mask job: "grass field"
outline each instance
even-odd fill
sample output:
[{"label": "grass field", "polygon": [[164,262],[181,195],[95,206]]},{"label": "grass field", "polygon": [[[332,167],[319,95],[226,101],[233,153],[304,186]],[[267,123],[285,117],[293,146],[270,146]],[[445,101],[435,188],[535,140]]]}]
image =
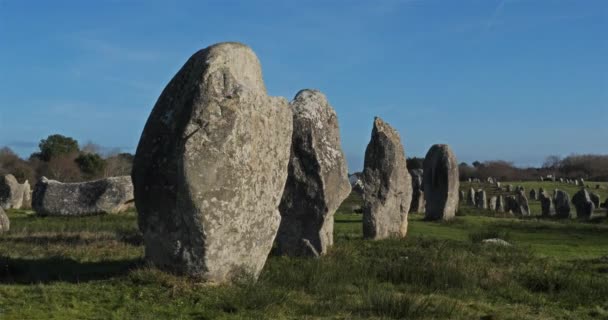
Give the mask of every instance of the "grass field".
[{"label": "grass field", "polygon": [[[343,205],[336,216],[335,245],[326,256],[318,260],[270,256],[258,283],[244,277],[233,285],[211,287],[194,283],[188,279],[159,271],[144,262],[141,236],[137,230],[135,213],[81,218],[42,218],[25,211],[10,211],[11,231],[0,236],[0,319],[368,319],[608,319],[608,223],[601,217],[590,222],[544,220],[536,218],[520,219],[462,206],[456,220],[448,223],[423,221],[421,214],[410,214],[408,238],[366,242],[361,237],[361,215],[349,213],[361,200],[353,194]],[[512,248],[482,244],[479,240],[491,237],[500,237],[512,243]],[[512,183],[537,188],[553,189],[551,183]],[[602,201],[608,196],[608,189],[600,189]]]}]

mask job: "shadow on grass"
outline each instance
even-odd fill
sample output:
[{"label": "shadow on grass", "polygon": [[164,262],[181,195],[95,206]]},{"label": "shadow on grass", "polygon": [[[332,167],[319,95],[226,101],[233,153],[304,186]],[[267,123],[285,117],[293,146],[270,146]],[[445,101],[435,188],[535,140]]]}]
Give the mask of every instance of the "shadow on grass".
[{"label": "shadow on grass", "polygon": [[81,234],[63,234],[41,235],[16,236],[10,237],[0,238],[0,243],[18,243],[38,245],[89,245],[97,242],[118,241],[134,246],[139,246],[143,245],[143,236],[140,232],[124,231],[118,231],[114,233],[99,234],[92,236],[84,236]]},{"label": "shadow on grass", "polygon": [[107,279],[125,274],[132,269],[138,267],[144,263],[143,259],[135,259],[111,261],[89,262],[80,262],[72,259],[61,257],[54,257],[35,259],[18,259],[0,256],[0,283],[5,284],[30,284],[41,283],[64,282],[75,283]]}]

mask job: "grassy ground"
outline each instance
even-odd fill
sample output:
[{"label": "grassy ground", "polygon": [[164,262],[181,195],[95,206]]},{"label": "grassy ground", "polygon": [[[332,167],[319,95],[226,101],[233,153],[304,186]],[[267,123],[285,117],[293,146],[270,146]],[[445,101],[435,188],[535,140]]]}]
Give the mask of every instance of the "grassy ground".
[{"label": "grassy ground", "polygon": [[[327,256],[317,260],[270,256],[258,283],[244,277],[234,285],[211,287],[194,283],[188,279],[161,272],[143,262],[143,249],[134,214],[75,218],[41,218],[22,211],[10,211],[11,232],[0,236],[0,319],[365,319],[608,319],[608,223],[600,219],[592,223],[531,219],[521,220],[463,206],[455,222],[425,222],[419,214],[411,214],[408,238],[371,241],[361,240],[361,215],[348,213],[360,200],[353,196],[346,201],[336,216],[335,245]],[[481,244],[479,240],[490,237],[502,237],[515,245],[509,248]]]}]

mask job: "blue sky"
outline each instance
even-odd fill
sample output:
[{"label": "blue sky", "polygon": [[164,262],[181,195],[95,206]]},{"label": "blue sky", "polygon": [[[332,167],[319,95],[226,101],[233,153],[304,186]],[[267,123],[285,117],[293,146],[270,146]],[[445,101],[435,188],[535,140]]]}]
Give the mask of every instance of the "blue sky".
[{"label": "blue sky", "polygon": [[434,143],[450,143],[460,161],[504,159],[521,166],[539,165],[548,154],[608,153],[608,0],[450,0],[302,1],[44,1],[0,0],[0,146],[7,145],[25,157],[35,150],[39,140],[54,132],[72,136],[82,143],[92,141],[103,146],[133,152],[150,111],[162,89],[194,51],[221,41],[239,41],[250,45],[260,58],[269,94],[291,98],[302,88],[322,89],[338,113],[344,149],[352,172],[361,168],[374,116],[380,116],[400,131],[407,156],[423,156]]}]

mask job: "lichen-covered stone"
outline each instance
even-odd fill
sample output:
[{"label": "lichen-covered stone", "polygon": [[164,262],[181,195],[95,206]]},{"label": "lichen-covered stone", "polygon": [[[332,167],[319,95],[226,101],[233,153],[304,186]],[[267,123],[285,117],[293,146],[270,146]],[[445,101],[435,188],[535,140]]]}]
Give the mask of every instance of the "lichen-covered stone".
[{"label": "lichen-covered stone", "polygon": [[146,259],[162,269],[189,275],[201,280],[217,283],[227,282],[246,273],[256,278],[261,271],[273,244],[280,222],[279,205],[287,177],[292,133],[292,113],[285,98],[268,97],[263,80],[259,60],[250,48],[240,43],[220,43],[195,53],[177,73],[162,92],[148,119],[137,147],[132,174],[134,185],[139,227],[143,234]]},{"label": "lichen-covered stone", "polygon": [[34,187],[32,206],[38,215],[47,216],[83,216],[100,214],[115,213],[121,212],[133,207],[133,187],[130,176],[121,176],[80,183],[63,183],[43,177]]},{"label": "lichen-covered stone", "polygon": [[342,202],[349,194],[351,190],[346,162],[341,146],[337,115],[326,99],[325,95],[316,90],[301,90],[290,104],[293,114],[293,129],[291,149],[287,180],[280,205],[281,221],[276,240],[278,254],[297,256],[315,256],[325,254],[333,242],[334,213]]},{"label": "lichen-covered stone", "polygon": [[405,152],[398,132],[377,116],[374,121],[371,139],[366,149],[365,155],[363,177],[364,186],[363,201],[363,234],[365,238],[380,239],[392,236],[403,237],[407,234],[408,223],[407,219],[412,197],[411,177],[407,169]]},{"label": "lichen-covered stone", "polygon": [[454,154],[448,145],[444,144],[436,144],[430,148],[425,157],[423,164],[424,176],[423,181],[426,206],[425,218],[429,220],[449,220],[453,219],[458,208],[459,174],[458,164]]}]

